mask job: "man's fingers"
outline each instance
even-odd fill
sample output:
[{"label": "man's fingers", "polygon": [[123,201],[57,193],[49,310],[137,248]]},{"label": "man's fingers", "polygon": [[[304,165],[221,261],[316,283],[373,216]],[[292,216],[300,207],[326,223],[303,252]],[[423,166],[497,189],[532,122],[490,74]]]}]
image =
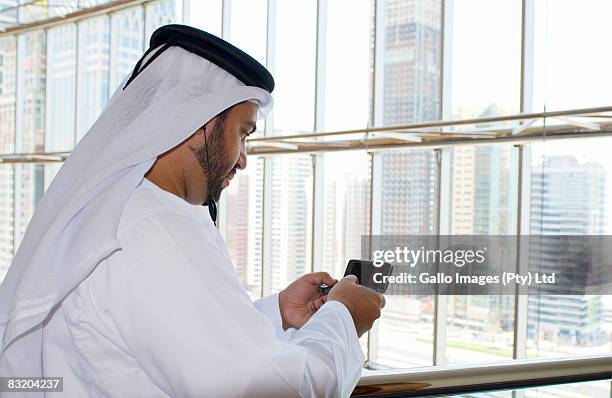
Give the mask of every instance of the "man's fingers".
[{"label": "man's fingers", "polygon": [[317,311],[325,302],[324,298],[326,298],[326,296],[322,296],[324,297],[319,298],[314,301],[314,305]]},{"label": "man's fingers", "polygon": [[314,284],[325,284],[329,286],[332,286],[337,283],[337,280],[331,277],[329,273],[325,272],[314,272],[316,273],[311,273],[307,275],[310,282]]}]

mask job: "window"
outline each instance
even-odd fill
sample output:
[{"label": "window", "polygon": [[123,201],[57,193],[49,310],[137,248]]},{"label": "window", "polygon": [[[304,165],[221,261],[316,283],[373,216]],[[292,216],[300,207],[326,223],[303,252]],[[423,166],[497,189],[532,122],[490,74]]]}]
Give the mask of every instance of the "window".
[{"label": "window", "polygon": [[143,7],[134,7],[112,15],[111,18],[111,44],[110,67],[110,96],[117,89],[124,78],[131,74],[136,63],[142,56],[144,51],[143,35],[144,25]]},{"label": "window", "polygon": [[[531,208],[531,235],[610,235],[612,231],[607,217],[612,201],[612,164],[606,149],[612,142],[606,138],[571,140],[538,143],[532,145]],[[578,295],[552,295],[542,294],[529,296],[529,310],[527,352],[529,356],[550,357],[610,351],[612,324],[612,319],[608,314],[612,313],[612,296]],[[531,265],[543,263],[552,255],[556,256],[560,249],[557,242],[544,241],[543,246],[530,247],[530,261]]]},{"label": "window", "polygon": [[[467,119],[483,117],[490,117],[520,113],[521,32],[521,2],[506,0],[492,2],[484,0],[460,0],[452,3],[452,53],[451,58],[452,68],[451,106],[453,119]],[[477,15],[487,15],[479,19]]]},{"label": "window", "polygon": [[75,139],[76,73],[76,24],[66,24],[49,30],[47,36],[48,45],[47,58],[47,100],[45,149],[50,152],[59,151],[69,151],[73,149]]},{"label": "window", "polygon": [[534,43],[534,56],[533,111],[538,112],[555,110],[583,108],[611,105],[612,78],[607,67],[612,60],[612,53],[599,50],[607,45],[610,32],[610,26],[606,17],[612,13],[612,3],[604,0],[589,0],[581,2],[579,8],[572,0],[543,0],[535,2]]},{"label": "window", "polygon": [[267,0],[234,0],[231,2],[229,35],[228,40],[253,57],[263,65],[266,65],[267,4]]},{"label": "window", "polygon": [[[372,23],[371,6],[369,1],[357,1],[335,0],[321,3],[326,7],[325,13],[326,34],[324,38],[324,52],[325,70],[318,72],[323,75],[324,97],[319,99],[323,104],[323,130],[328,131],[346,130],[357,128],[365,128],[368,124],[370,112],[370,62]],[[351,9],[351,23],[345,22],[347,8]]]},{"label": "window", "polygon": [[0,39],[0,153],[10,153],[14,152],[15,136],[16,82],[16,40],[14,36],[8,36]]},{"label": "window", "polygon": [[78,50],[77,115],[77,143],[87,132],[98,117],[107,102],[109,91],[110,24],[108,15],[95,18],[88,19],[78,24]]},{"label": "window", "polygon": [[362,235],[370,234],[370,174],[369,155],[364,152],[346,152],[344,153],[330,153],[323,155],[316,166],[324,169],[322,188],[323,188],[323,197],[321,205],[322,224],[316,232],[322,234],[320,253],[320,260],[315,262],[315,270],[326,271],[336,278],[342,277],[349,259],[362,259]]},{"label": "window", "polygon": [[273,67],[277,87],[274,92],[275,106],[272,114],[274,134],[287,134],[313,131],[314,125],[315,66],[316,62],[316,2],[277,2],[274,45],[275,57]]},{"label": "window", "polygon": [[17,119],[16,151],[21,153],[44,152],[44,124],[45,102],[46,66],[46,37],[44,31],[36,31],[18,36],[18,54],[19,64],[17,76],[17,115],[20,115]]},{"label": "window", "polygon": [[245,288],[252,298],[259,298],[262,293],[262,267],[263,245],[263,176],[264,162],[262,158],[248,157],[247,168],[243,170],[238,170],[230,185],[225,190],[220,205],[225,208],[221,216],[226,218],[223,220],[225,240],[233,263]]},{"label": "window", "polygon": [[222,0],[187,0],[189,3],[189,25],[199,28],[219,37],[222,37],[221,27],[222,29]]},{"label": "window", "polygon": [[176,5],[175,0],[163,0],[161,1],[151,2],[146,4],[145,9],[145,14],[146,18],[145,25],[145,33],[147,48],[152,33],[158,28],[164,25],[178,22],[178,15],[176,15]]},{"label": "window", "polygon": [[[377,125],[395,125],[437,120],[440,114],[441,1],[386,0],[381,3],[382,25],[377,28],[377,46],[382,46],[381,58],[377,59],[379,95],[375,119]],[[374,176],[380,176],[381,202],[378,212],[380,228],[373,230],[373,234],[391,235],[410,234],[428,235],[437,233],[437,164],[435,152],[428,150],[397,150],[378,154],[380,172],[375,171]],[[432,296],[399,296],[389,296],[384,313],[371,335],[370,360],[386,366],[397,367],[432,365],[433,361],[433,332],[434,300]]]},{"label": "window", "polygon": [[[15,95],[16,85],[16,40],[14,36],[8,36],[0,39],[0,153],[10,153],[14,152],[15,130],[15,121],[16,99]],[[0,280],[2,280],[12,260],[14,247],[14,165],[4,164],[0,166]]]},{"label": "window", "polygon": [[[451,190],[450,227],[451,235],[496,235],[515,236],[517,231],[517,210],[518,181],[512,145],[495,145],[459,146],[452,148],[451,181]],[[515,297],[511,295],[447,295],[446,363],[491,362],[512,359],[514,339],[514,309]],[[515,241],[508,241],[514,247],[507,247],[509,253],[515,248]]]},{"label": "window", "polygon": [[303,274],[311,271],[310,253],[312,209],[312,161],[309,155],[292,156],[288,155],[270,158],[271,204],[271,225],[266,227],[264,233],[268,235],[270,249],[269,266],[269,272],[264,274],[264,278],[269,278],[263,282],[269,284],[271,292],[279,291]]}]

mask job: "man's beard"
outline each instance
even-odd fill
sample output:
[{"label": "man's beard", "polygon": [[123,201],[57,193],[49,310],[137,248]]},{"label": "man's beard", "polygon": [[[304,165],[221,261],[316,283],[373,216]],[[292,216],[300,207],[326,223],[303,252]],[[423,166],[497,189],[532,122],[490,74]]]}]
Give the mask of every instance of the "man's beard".
[{"label": "man's beard", "polygon": [[217,201],[219,201],[223,185],[224,180],[230,172],[232,166],[226,155],[224,140],[224,127],[223,122],[217,121],[211,131],[210,136],[206,138],[203,144],[198,148],[189,147],[199,163],[204,174],[207,180],[207,192]]}]

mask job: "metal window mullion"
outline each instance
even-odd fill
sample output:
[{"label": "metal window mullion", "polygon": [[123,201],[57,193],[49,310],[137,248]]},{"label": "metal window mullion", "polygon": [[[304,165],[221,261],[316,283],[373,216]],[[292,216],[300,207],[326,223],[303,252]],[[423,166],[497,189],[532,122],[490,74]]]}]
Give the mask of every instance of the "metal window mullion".
[{"label": "metal window mullion", "polygon": [[[22,152],[23,131],[22,127],[23,109],[22,101],[19,100],[24,96],[23,83],[23,68],[19,68],[25,51],[21,48],[25,45],[26,38],[25,35],[16,35],[16,59],[15,61],[17,69],[16,74],[17,83],[15,87],[15,120],[14,153]],[[14,179],[14,188],[13,192],[14,200],[14,206],[13,213],[14,217],[13,240],[13,252],[16,254],[18,246],[20,232],[21,228],[20,223],[22,209],[20,197],[21,195],[21,178],[22,174],[17,165],[13,165]]]},{"label": "metal window mullion", "polygon": [[[323,218],[324,188],[324,154],[320,153],[311,156],[313,168],[312,201],[312,214],[310,236],[310,240],[311,244],[310,249],[310,271],[317,271],[321,269],[323,248],[323,226],[324,222]],[[317,0],[316,36],[315,88],[313,128],[316,132],[324,130],[325,88],[325,81],[326,69],[325,64],[327,20],[326,16],[327,12],[327,0]]]},{"label": "metal window mullion", "polygon": [[440,115],[442,120],[450,120],[452,115],[452,104],[451,100],[452,90],[452,46],[453,24],[453,0],[443,0],[442,4],[441,23],[441,47],[440,94],[441,98],[440,103]]},{"label": "metal window mullion", "polygon": [[311,209],[312,213],[311,224],[311,229],[307,233],[311,234],[307,240],[310,244],[309,252],[310,262],[307,261],[307,267],[310,263],[310,272],[320,271],[322,263],[323,233],[323,197],[324,193],[323,189],[324,183],[324,159],[322,154],[310,155],[312,160],[312,176],[313,180],[312,187],[312,202]]},{"label": "metal window mullion", "polygon": [[[435,150],[437,159],[437,199],[436,203],[437,211],[437,235],[450,235],[450,217],[452,201],[451,194],[451,184],[452,172],[451,168],[452,154],[452,148],[448,147],[444,147]],[[446,363],[447,311],[447,296],[436,294],[434,298],[435,305],[434,310],[433,365],[442,365]]]},{"label": "metal window mullion", "polygon": [[[261,284],[261,296],[264,297],[271,293],[271,278],[269,277],[271,270],[271,238],[272,216],[272,174],[273,158],[266,156],[262,158],[263,164],[262,233]],[[272,74],[274,73],[275,49],[276,15],[276,0],[267,0],[267,7],[266,50],[266,65]],[[231,7],[230,0],[223,0],[222,21],[222,36],[228,40],[230,31],[230,11]],[[264,135],[270,135],[273,130],[273,122],[272,111],[267,116],[265,122]]]},{"label": "metal window mullion", "polygon": [[49,45],[49,29],[44,29],[45,35],[46,44],[45,46],[46,50],[45,59],[45,86],[44,107],[43,105],[45,115],[44,116],[44,142],[43,149],[44,147],[44,152],[48,152],[47,147],[47,135],[49,131],[49,119],[48,102],[50,86],[48,76],[49,78],[49,54],[50,50]]},{"label": "metal window mullion", "polygon": [[107,88],[106,105],[107,105],[110,99],[111,95],[111,86],[110,84],[112,75],[111,68],[112,64],[111,60],[112,54],[112,19],[110,14],[106,14],[105,17],[108,21],[108,34],[109,32],[108,39],[108,60],[107,81],[107,85],[106,90]]},{"label": "metal window mullion", "polygon": [[[370,173],[370,230],[369,232],[370,236],[382,234],[382,178],[383,180],[382,154],[377,152],[369,152],[371,166]],[[369,364],[378,362],[379,322],[378,320],[367,334],[368,338],[367,344],[368,350],[366,360]],[[370,239],[369,250],[372,251],[372,242]]]},{"label": "metal window mullion", "polygon": [[231,0],[222,0],[222,14],[221,33],[223,39],[229,40],[231,29]]},{"label": "metal window mullion", "polygon": [[[372,112],[370,125],[382,125],[383,119],[384,77],[384,13],[385,6],[384,0],[375,0],[374,7],[373,29],[374,33],[372,54],[373,58],[372,99]],[[370,173],[370,228],[369,235],[379,235],[382,231],[382,222],[381,218],[382,212],[382,154],[378,152],[369,152],[371,166]],[[379,322],[378,320],[367,334],[367,347],[368,347],[366,359],[367,363],[375,363],[378,359],[378,344]],[[371,239],[369,249],[372,250]]]},{"label": "metal window mullion", "polygon": [[522,0],[522,17],[521,22],[522,26],[521,33],[521,64],[520,109],[520,113],[527,113],[532,112],[533,102],[534,44],[534,35],[535,7],[534,0]]},{"label": "metal window mullion", "polygon": [[[440,83],[440,119],[449,120],[452,114],[452,52],[453,18],[453,0],[443,0],[441,4],[441,16]],[[436,232],[438,236],[443,235],[450,235],[450,216],[452,203],[451,192],[451,175],[452,147],[444,147],[436,149],[437,167],[437,198],[436,202],[437,220]],[[446,295],[435,294],[434,299],[433,351],[432,356],[433,365],[442,365],[446,363],[447,312],[448,300]]]},{"label": "metal window mullion", "polygon": [[[516,272],[520,274],[526,274],[529,268],[529,245],[531,202],[531,161],[530,146],[526,145],[516,145],[515,150],[518,170],[517,217],[517,241]],[[526,359],[527,332],[528,326],[528,290],[526,286],[516,285],[515,292],[514,331],[513,359]]]},{"label": "metal window mullion", "polygon": [[190,25],[190,6],[191,0],[182,0],[182,7],[181,11],[182,19],[182,24],[189,25]]},{"label": "metal window mullion", "polygon": [[374,26],[374,42],[373,55],[374,59],[373,70],[373,96],[372,100],[373,104],[373,113],[371,123],[374,126],[383,126],[384,88],[384,7],[384,0],[376,0],[374,11],[375,15],[373,20]]},{"label": "metal window mullion", "polygon": [[[49,87],[49,78],[48,80],[49,72],[49,29],[43,29],[45,37],[45,77],[45,90],[43,104],[44,119],[43,124],[43,151],[47,152],[46,147],[47,149],[48,120],[48,116],[49,112],[48,109]],[[42,169],[42,187],[43,195],[46,191],[46,179],[45,170],[46,168],[44,164],[41,165]]]},{"label": "metal window mullion", "polygon": [[264,164],[263,177],[263,203],[262,244],[261,289],[261,294],[263,298],[271,293],[271,280],[270,276],[271,268],[271,238],[272,216],[272,173],[271,171],[273,159],[270,157],[264,157],[263,160]]},{"label": "metal window mullion", "polygon": [[79,106],[79,84],[81,79],[79,78],[80,62],[79,62],[81,53],[80,42],[80,23],[75,21],[75,33],[76,37],[75,44],[76,45],[75,52],[76,57],[75,64],[75,80],[74,111],[75,109],[74,118],[74,130],[73,135],[72,150],[74,149],[77,143],[78,132]]}]

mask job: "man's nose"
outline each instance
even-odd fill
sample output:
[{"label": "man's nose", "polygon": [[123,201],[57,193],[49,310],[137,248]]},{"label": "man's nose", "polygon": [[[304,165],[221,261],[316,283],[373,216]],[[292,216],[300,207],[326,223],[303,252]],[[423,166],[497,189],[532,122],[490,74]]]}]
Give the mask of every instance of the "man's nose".
[{"label": "man's nose", "polygon": [[238,160],[237,163],[237,168],[241,170],[245,169],[247,165],[246,142],[245,144],[244,141],[241,145],[240,155]]}]

